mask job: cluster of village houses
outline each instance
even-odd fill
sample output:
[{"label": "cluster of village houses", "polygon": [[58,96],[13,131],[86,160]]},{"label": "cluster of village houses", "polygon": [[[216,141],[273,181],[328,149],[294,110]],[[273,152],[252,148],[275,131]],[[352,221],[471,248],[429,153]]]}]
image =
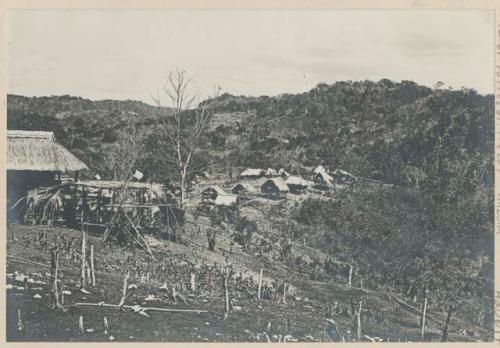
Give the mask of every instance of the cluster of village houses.
[{"label": "cluster of village houses", "polygon": [[[28,131],[9,131],[8,136],[7,177],[8,181],[7,188],[9,205],[14,205],[25,197],[30,197],[33,190],[58,185],[65,182],[64,178],[71,174],[73,178],[69,180],[71,190],[64,191],[65,195],[78,196],[78,208],[82,217],[82,222],[85,214],[83,206],[88,205],[90,211],[99,210],[107,203],[111,208],[115,202],[115,198],[119,192],[124,187],[123,183],[112,181],[103,181],[97,176],[92,181],[81,181],[78,177],[78,171],[89,170],[86,165],[56,141],[52,132]],[[338,169],[331,171],[319,164],[307,179],[297,175],[292,175],[283,169],[276,170],[271,168],[266,170],[249,168],[240,173],[238,182],[225,190],[219,186],[213,185],[206,187],[201,193],[201,204],[207,204],[213,206],[234,206],[243,201],[256,197],[275,200],[286,199],[289,193],[299,195],[311,190],[334,191],[336,187],[341,186],[351,185],[357,180],[354,176],[344,170]],[[133,178],[126,185],[127,190],[134,192],[133,196],[137,198],[136,205],[152,204],[162,189],[160,184],[142,182],[142,173],[136,171]],[[210,179],[206,183],[210,185]],[[97,221],[103,220],[99,217]]]},{"label": "cluster of village houses", "polygon": [[202,191],[202,203],[207,204],[212,204],[218,206],[232,206],[251,197],[261,196],[265,198],[275,200],[286,199],[289,193],[300,195],[306,192],[310,188],[325,191],[332,191],[338,186],[353,185],[356,179],[352,174],[340,169],[331,171],[320,165],[314,169],[312,176],[308,180],[299,175],[292,175],[282,168],[278,170],[271,168],[266,169],[268,170],[249,168],[243,171],[240,175],[240,181],[230,189],[230,193],[226,191],[217,185],[209,186]]}]

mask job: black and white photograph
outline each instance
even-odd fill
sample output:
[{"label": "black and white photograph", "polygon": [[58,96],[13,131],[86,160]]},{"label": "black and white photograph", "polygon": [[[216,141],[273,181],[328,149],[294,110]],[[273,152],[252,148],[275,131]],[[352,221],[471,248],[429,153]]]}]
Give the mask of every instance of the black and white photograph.
[{"label": "black and white photograph", "polygon": [[492,342],[494,338],[494,262],[495,12],[491,10],[373,9],[32,9],[8,9],[5,14],[6,178],[5,330],[7,342],[395,342]]}]

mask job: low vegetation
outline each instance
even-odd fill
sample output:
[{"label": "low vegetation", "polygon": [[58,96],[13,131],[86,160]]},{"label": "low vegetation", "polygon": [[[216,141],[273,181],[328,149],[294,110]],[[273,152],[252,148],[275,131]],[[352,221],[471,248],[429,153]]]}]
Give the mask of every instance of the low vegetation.
[{"label": "low vegetation", "polygon": [[[299,298],[308,297],[314,304],[310,320],[319,330],[308,327],[295,333],[282,331],[305,341],[308,331],[314,340],[324,339],[324,321],[328,306],[340,301],[350,308],[348,315],[336,318],[344,337],[348,337],[347,330],[355,336],[356,307],[363,300],[367,310],[384,313],[385,323],[375,321],[366,335],[392,339],[419,340],[419,314],[411,310],[421,310],[425,297],[431,315],[437,318],[433,329],[440,332],[448,313],[452,313],[449,340],[491,340],[493,331],[493,95],[483,96],[470,89],[452,90],[420,86],[410,81],[397,82],[383,80],[322,84],[303,94],[268,97],[247,97],[224,94],[201,104],[214,112],[210,125],[199,141],[199,150],[192,154],[191,175],[207,170],[210,175],[206,183],[233,183],[243,168],[284,168],[290,173],[306,176],[317,164],[347,170],[358,178],[357,184],[327,197],[316,194],[293,195],[285,202],[254,201],[240,207],[238,212],[215,217],[211,223],[219,225],[214,252],[208,251],[208,236],[185,232],[184,237],[203,246],[200,252],[221,257],[221,248],[229,250],[239,244],[238,253],[224,253],[227,261],[256,275],[263,264],[270,279],[290,283]],[[70,96],[31,98],[8,95],[8,125],[9,129],[52,130],[60,141],[104,178],[113,178],[117,168],[109,168],[106,154],[120,155],[127,134],[134,128],[134,142],[141,144],[141,155],[134,162],[149,178],[166,183],[179,180],[177,169],[165,162],[158,150],[163,137],[158,125],[158,108],[134,101],[91,101]],[[263,308],[262,322],[249,331],[264,333],[263,325],[277,308],[260,304]],[[253,317],[256,304],[250,295],[241,305],[246,316]],[[242,340],[265,340],[264,336],[245,336],[227,329],[227,334]],[[169,335],[160,329],[162,338],[188,340],[194,337]],[[188,197],[193,205],[200,191],[195,187]],[[302,307],[286,316],[303,315],[309,310]],[[395,297],[406,305],[389,308]],[[218,326],[228,322],[217,316]],[[164,242],[170,245],[182,245],[182,235],[178,243]],[[219,339],[207,334],[200,338]],[[439,339],[439,333],[426,339]],[[8,315],[16,316],[13,306]],[[384,296],[388,293],[394,294],[391,300]],[[225,304],[221,299],[214,308]],[[115,279],[117,289],[122,280]],[[13,297],[12,304],[21,297]]]}]

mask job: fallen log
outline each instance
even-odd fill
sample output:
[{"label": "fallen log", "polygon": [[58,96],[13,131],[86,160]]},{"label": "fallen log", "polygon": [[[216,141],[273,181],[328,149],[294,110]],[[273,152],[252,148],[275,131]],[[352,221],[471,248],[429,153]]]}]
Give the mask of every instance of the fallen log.
[{"label": "fallen log", "polygon": [[14,256],[8,255],[7,254],[7,258],[10,258],[15,260],[18,261],[32,264],[49,268],[51,268],[51,266],[46,264],[44,264],[37,262],[22,258]]},{"label": "fallen log", "polygon": [[[31,260],[18,257],[9,255],[7,255],[7,258],[9,258],[19,262],[22,262],[31,264],[48,268],[51,268],[51,266],[49,265],[37,262]],[[62,268],[58,268],[59,271],[64,271],[66,270]]]},{"label": "fallen log", "polygon": [[192,240],[188,238],[183,236],[183,239],[191,243],[203,248],[203,246],[195,241]]},{"label": "fallen log", "polygon": [[208,313],[208,310],[194,309],[183,309],[169,308],[147,307],[143,307],[127,305],[120,306],[115,304],[97,303],[74,303],[71,307],[94,307],[111,308],[116,309],[123,308],[130,309],[136,311],[139,309],[142,311],[152,311],[182,313]]}]

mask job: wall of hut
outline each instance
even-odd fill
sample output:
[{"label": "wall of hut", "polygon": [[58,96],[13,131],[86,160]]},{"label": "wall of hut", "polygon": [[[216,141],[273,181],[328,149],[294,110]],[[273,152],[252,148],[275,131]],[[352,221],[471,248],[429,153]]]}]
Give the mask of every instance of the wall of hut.
[{"label": "wall of hut", "polygon": [[39,187],[47,187],[55,185],[59,183],[60,177],[59,173],[54,171],[38,171],[16,170],[7,170],[7,208],[16,206],[8,211],[7,218],[11,221],[21,220],[25,212],[25,204],[15,204],[20,200],[27,197],[29,190]]},{"label": "wall of hut", "polygon": [[264,195],[266,198],[271,199],[277,200],[278,199],[286,199],[287,195],[287,191],[282,191],[271,182],[273,181],[266,181],[261,187],[261,191]]}]

